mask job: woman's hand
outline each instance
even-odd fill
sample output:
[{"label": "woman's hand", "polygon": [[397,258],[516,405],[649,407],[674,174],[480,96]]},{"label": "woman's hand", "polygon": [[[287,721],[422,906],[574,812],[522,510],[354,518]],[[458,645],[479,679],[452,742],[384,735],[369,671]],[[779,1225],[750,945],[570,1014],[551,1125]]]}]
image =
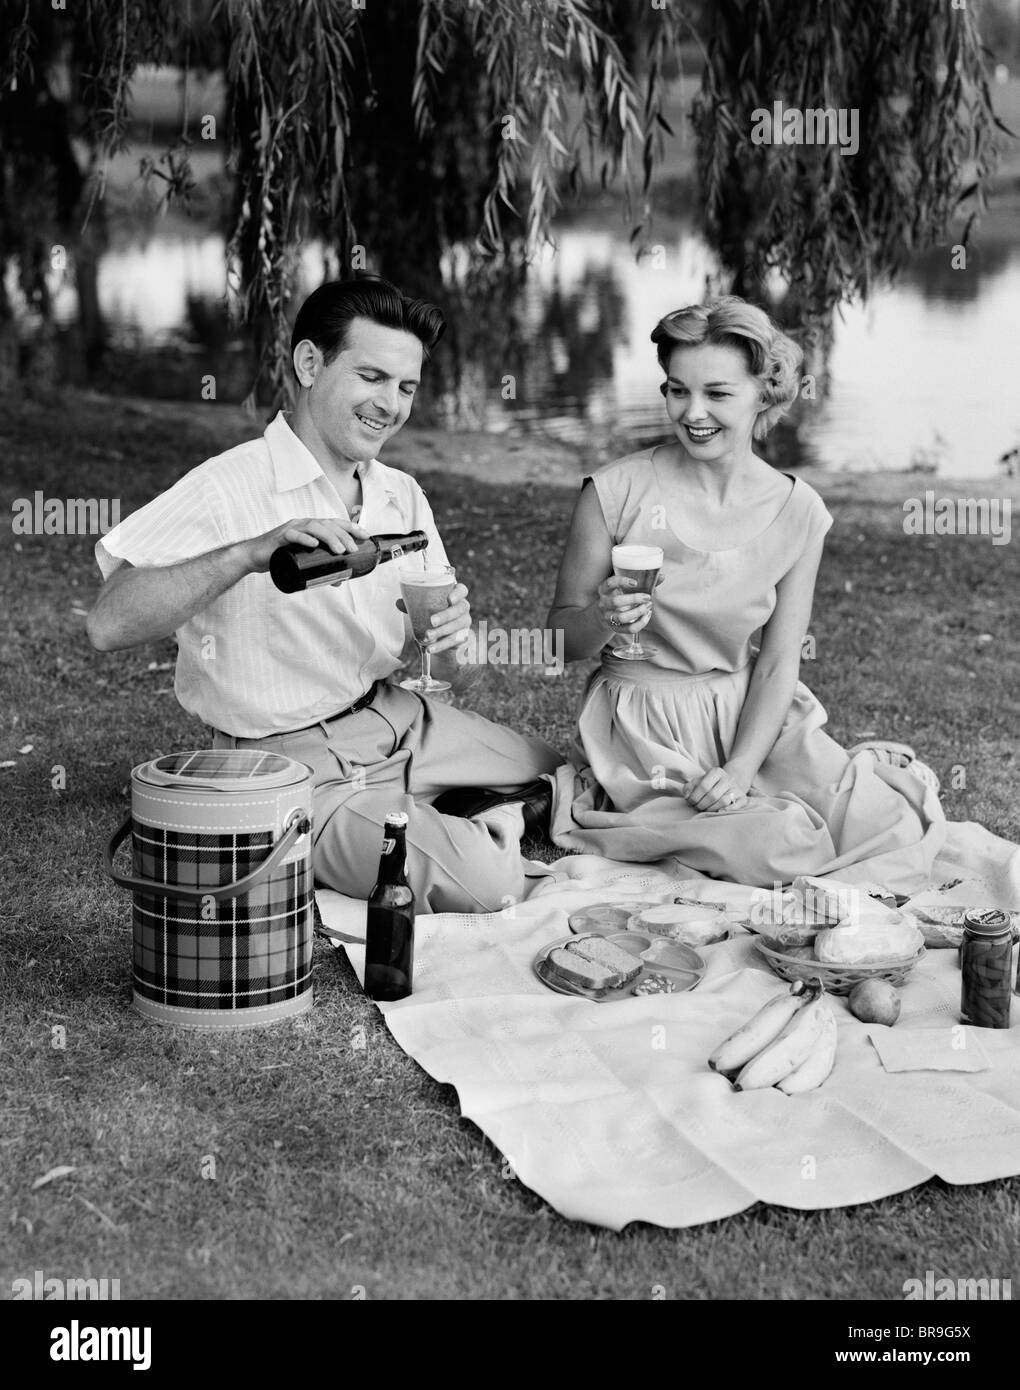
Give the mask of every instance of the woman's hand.
[{"label": "woman's hand", "polygon": [[700,812],[713,812],[734,809],[747,803],[750,778],[745,781],[743,774],[736,769],[731,770],[727,767],[716,767],[689,781],[682,790],[683,796],[692,807]]},{"label": "woman's hand", "polygon": [[[602,624],[609,632],[636,633],[642,630],[650,620],[652,609],[652,598],[648,593],[635,592],[637,581],[613,575],[598,585],[596,607]],[[657,579],[656,588],[662,581],[661,574]]]}]

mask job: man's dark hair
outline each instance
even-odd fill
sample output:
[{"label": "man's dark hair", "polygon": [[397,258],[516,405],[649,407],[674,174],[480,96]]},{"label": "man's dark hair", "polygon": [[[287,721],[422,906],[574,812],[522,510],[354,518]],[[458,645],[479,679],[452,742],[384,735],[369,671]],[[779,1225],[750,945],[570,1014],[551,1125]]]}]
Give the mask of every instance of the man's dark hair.
[{"label": "man's dark hair", "polygon": [[408,298],[393,284],[379,277],[366,276],[357,279],[327,282],[312,292],[300,307],[294,326],[291,342],[291,355],[299,343],[308,338],[322,351],[325,363],[331,362],[345,346],[349,324],[356,318],[365,318],[382,326],[411,333],[420,340],[426,361],[447,327],[442,310],[433,304]]}]

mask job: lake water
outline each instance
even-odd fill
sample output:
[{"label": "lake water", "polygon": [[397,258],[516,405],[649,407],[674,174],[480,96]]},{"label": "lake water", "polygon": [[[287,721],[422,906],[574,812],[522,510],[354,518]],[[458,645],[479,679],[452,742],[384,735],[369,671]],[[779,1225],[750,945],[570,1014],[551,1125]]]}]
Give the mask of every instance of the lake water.
[{"label": "lake water", "polygon": [[[951,270],[948,246],[917,259],[897,286],[879,290],[866,307],[846,307],[837,326],[831,362],[832,390],[826,402],[802,403],[797,424],[782,435],[781,461],[854,472],[917,467],[952,478],[988,479],[1000,472],[999,458],[1020,444],[1020,394],[1017,390],[1016,346],[1020,304],[1020,229],[1001,218],[986,237],[980,229],[965,270]],[[482,368],[478,423],[496,431],[520,423],[574,443],[609,436],[619,448],[638,447],[662,436],[664,417],[650,332],[661,314],[702,298],[706,276],[716,264],[709,250],[682,216],[665,220],[653,241],[662,251],[637,263],[618,215],[594,211],[556,227],[556,249],[534,265],[518,311],[523,337],[512,351],[501,345],[500,325],[491,326],[495,357]],[[100,265],[98,298],[114,339],[144,356],[170,344],[194,356],[194,372],[209,368],[195,334],[196,305],[212,314],[225,292],[224,240],[218,235],[178,224],[141,236],[118,230]],[[57,319],[68,323],[76,314],[75,292],[67,285],[56,292]],[[321,279],[321,257],[313,246],[305,252],[304,271],[309,289]],[[504,372],[516,376],[517,399],[502,401],[500,387]],[[152,394],[172,394],[152,357]]]}]

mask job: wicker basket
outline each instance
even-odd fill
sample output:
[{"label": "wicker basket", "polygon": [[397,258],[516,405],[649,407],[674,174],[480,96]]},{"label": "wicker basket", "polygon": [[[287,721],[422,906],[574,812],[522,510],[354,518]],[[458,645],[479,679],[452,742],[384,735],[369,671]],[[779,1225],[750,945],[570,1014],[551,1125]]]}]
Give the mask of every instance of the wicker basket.
[{"label": "wicker basket", "polygon": [[814,958],[812,948],[806,947],[784,952],[777,950],[761,937],[756,937],[753,945],[777,975],[790,982],[799,980],[809,983],[820,981],[827,992],[840,995],[848,994],[859,982],[874,979],[885,980],[895,985],[901,985],[906,975],[926,954],[923,945],[913,955],[881,963],[857,965],[834,965],[821,962]]}]

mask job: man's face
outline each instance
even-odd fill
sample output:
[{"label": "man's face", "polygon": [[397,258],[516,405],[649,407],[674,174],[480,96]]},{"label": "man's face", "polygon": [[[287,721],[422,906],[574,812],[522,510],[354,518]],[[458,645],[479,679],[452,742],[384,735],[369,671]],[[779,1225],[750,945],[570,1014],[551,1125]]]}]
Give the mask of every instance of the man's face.
[{"label": "man's face", "polygon": [[325,451],[340,467],[375,457],[382,445],[400,429],[408,417],[421,374],[424,347],[418,338],[409,332],[382,326],[366,318],[356,318],[349,324],[346,345],[332,362],[323,365],[321,354],[316,350],[304,411]]}]

